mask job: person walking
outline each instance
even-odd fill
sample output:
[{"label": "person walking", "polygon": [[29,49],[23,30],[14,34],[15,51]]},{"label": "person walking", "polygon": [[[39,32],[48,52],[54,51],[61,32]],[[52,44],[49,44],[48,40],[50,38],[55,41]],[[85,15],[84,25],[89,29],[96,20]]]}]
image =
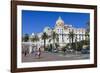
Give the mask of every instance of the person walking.
[{"label": "person walking", "polygon": [[41,56],[41,49],[39,47],[38,52],[38,58],[42,57]]},{"label": "person walking", "polygon": [[41,49],[39,45],[37,47],[35,56],[38,58],[42,57],[41,56]]}]

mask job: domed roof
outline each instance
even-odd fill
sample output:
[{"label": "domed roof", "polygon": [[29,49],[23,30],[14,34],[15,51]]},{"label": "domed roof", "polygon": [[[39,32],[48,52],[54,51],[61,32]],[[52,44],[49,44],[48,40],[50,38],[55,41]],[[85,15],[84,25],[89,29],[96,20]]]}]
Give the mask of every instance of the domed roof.
[{"label": "domed roof", "polygon": [[64,26],[64,22],[60,16],[56,22],[56,26]]},{"label": "domed roof", "polygon": [[45,32],[49,35],[51,35],[52,29],[49,27],[45,27],[43,31],[44,32]]},{"label": "domed roof", "polygon": [[36,34],[32,33],[32,37],[33,36]]},{"label": "domed roof", "polygon": [[51,31],[50,27],[45,27],[43,31],[46,32]]}]

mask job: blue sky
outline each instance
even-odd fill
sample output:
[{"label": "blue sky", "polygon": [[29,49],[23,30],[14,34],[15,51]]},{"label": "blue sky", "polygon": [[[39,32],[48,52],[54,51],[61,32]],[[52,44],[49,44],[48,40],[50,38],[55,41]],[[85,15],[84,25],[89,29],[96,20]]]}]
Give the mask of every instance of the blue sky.
[{"label": "blue sky", "polygon": [[85,28],[86,27],[86,23],[90,20],[90,14],[88,13],[82,13],[68,12],[54,12],[48,11],[50,12],[46,11],[34,11],[26,10],[22,10],[22,34],[27,34],[25,33],[29,34],[34,33],[32,32],[37,33],[38,33],[43,31],[44,27],[48,26],[52,28],[54,28],[55,24],[56,24],[56,20],[57,20],[60,15],[61,17],[64,21],[65,24],[70,24],[77,28]]}]

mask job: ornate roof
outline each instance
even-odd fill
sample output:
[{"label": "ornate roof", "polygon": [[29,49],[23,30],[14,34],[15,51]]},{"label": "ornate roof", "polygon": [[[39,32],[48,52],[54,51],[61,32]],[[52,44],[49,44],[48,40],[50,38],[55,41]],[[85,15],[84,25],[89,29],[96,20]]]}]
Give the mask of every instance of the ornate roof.
[{"label": "ornate roof", "polygon": [[56,22],[56,26],[64,26],[64,22],[60,16],[59,16],[58,20]]}]

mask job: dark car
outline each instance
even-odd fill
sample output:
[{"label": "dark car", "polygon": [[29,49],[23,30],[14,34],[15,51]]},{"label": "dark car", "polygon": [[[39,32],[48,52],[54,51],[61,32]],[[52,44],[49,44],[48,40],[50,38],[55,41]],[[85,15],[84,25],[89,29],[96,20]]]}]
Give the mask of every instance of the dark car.
[{"label": "dark car", "polygon": [[90,50],[88,49],[82,49],[81,52],[83,54],[89,54],[90,52]]}]

